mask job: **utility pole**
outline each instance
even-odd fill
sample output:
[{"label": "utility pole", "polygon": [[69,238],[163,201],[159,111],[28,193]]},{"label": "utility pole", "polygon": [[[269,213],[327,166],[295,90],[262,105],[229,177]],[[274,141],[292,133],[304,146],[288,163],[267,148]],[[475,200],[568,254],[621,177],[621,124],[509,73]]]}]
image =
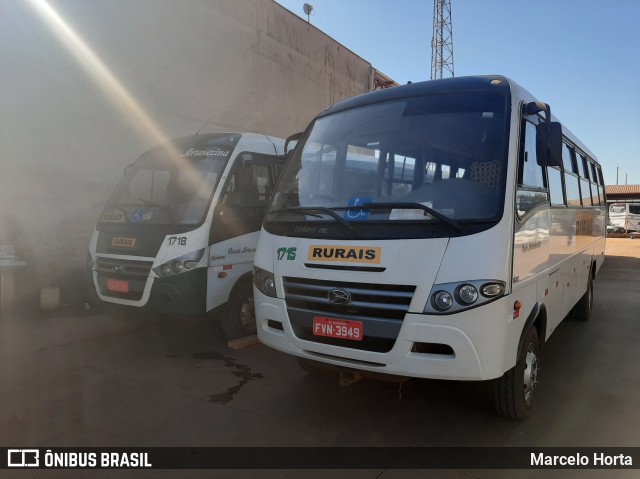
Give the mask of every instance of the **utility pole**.
[{"label": "utility pole", "polygon": [[451,0],[434,0],[433,30],[432,43],[431,79],[442,79],[445,71],[449,72],[451,77],[454,77],[453,48],[453,36],[451,14]]}]

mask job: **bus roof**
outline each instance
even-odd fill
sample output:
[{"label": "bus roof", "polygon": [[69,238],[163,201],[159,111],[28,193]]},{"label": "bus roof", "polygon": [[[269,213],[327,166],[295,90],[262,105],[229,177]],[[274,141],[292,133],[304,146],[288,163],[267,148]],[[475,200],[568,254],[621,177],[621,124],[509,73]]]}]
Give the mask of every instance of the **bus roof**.
[{"label": "bus roof", "polygon": [[[495,75],[489,76],[470,76],[420,82],[413,83],[362,94],[352,98],[337,103],[323,112],[320,116],[374,103],[404,98],[429,94],[462,91],[479,91],[483,90],[492,91],[500,90],[505,92],[509,91],[510,80],[503,76]],[[499,83],[492,85],[493,80],[501,81]]]}]

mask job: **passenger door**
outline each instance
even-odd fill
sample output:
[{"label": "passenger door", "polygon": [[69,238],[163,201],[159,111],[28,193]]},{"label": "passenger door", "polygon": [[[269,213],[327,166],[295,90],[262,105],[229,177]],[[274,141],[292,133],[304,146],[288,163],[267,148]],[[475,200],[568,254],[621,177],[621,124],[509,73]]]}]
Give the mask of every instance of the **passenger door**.
[{"label": "passenger door", "polygon": [[228,301],[233,287],[239,279],[251,272],[260,229],[265,212],[270,202],[278,172],[284,162],[282,157],[264,155],[253,153],[240,153],[223,187],[223,192],[215,207],[209,238],[210,250],[210,264],[208,272],[207,303],[207,311],[215,308]]},{"label": "passenger door", "polygon": [[241,153],[238,158],[223,188],[223,192],[215,208],[213,221],[210,233],[210,245],[235,237],[260,230],[263,218],[272,196],[275,183],[284,162],[283,157],[265,155],[253,153]]}]

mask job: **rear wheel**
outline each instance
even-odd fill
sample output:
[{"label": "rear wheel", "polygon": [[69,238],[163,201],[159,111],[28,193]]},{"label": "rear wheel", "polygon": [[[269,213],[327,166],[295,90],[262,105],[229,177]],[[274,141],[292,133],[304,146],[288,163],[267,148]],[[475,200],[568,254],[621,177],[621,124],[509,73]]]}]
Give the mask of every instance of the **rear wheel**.
[{"label": "rear wheel", "polygon": [[589,276],[588,283],[586,292],[576,305],[575,312],[575,317],[579,320],[583,321],[587,321],[591,319],[592,314],[593,302],[593,279],[590,271]]},{"label": "rear wheel", "polygon": [[535,391],[537,386],[540,362],[538,331],[533,326],[528,329],[521,344],[516,365],[494,383],[494,394],[495,406],[498,413],[505,417],[522,420],[527,418],[531,413],[535,400]]},{"label": "rear wheel", "polygon": [[235,339],[251,335],[256,334],[256,321],[254,305],[252,284],[249,282],[244,282],[233,292],[229,302],[229,306],[222,319],[221,324],[223,332],[228,339]]}]

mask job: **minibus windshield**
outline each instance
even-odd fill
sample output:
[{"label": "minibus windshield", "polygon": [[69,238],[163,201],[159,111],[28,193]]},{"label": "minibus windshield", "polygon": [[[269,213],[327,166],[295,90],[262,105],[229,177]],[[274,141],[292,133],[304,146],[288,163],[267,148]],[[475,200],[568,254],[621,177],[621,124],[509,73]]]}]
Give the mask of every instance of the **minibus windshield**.
[{"label": "minibus windshield", "polygon": [[[307,222],[329,221],[328,215],[300,215],[299,208],[327,208],[337,212],[347,221],[370,222],[385,222],[387,227],[403,220],[438,223],[445,217],[458,222],[494,221],[501,218],[504,200],[508,138],[508,97],[503,94],[477,92],[440,94],[407,98],[369,105],[335,113],[317,119],[306,137],[294,152],[284,171],[270,210],[278,213],[267,215],[266,222]],[[415,208],[416,204],[425,205],[425,209]],[[428,210],[439,212],[438,218]],[[357,205],[369,205],[359,210]]]},{"label": "minibus windshield", "polygon": [[215,189],[231,154],[231,148],[216,148],[202,149],[189,148],[185,151],[177,151],[172,159],[166,149],[144,153],[129,169],[111,197],[100,219],[101,223],[171,224],[178,225],[198,225],[203,221]]}]

